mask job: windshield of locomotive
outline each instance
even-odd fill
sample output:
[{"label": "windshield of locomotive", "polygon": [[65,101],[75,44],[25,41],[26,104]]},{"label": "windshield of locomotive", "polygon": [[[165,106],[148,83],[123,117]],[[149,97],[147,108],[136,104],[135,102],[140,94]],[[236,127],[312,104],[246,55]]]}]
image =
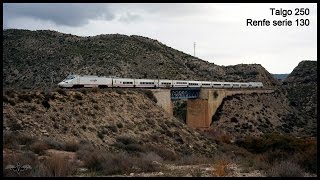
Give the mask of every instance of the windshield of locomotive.
[{"label": "windshield of locomotive", "polygon": [[71,75],[67,76],[64,80],[70,80],[75,78],[75,76]]}]

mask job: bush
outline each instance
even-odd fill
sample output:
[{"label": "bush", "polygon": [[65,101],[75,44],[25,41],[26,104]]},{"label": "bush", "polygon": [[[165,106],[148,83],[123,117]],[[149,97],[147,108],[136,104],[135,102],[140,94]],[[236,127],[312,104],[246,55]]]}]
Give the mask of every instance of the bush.
[{"label": "bush", "polygon": [[93,104],[93,108],[97,110],[99,110],[99,106],[95,104],[94,106]]},{"label": "bush", "polygon": [[43,100],[42,103],[43,106],[47,109],[51,108],[50,107],[50,105],[48,101],[47,100]]},{"label": "bush", "polygon": [[118,129],[119,128],[123,128],[123,124],[121,122],[117,124]]},{"label": "bush", "polygon": [[87,90],[85,89],[81,89],[80,92],[85,95],[87,94]]},{"label": "bush", "polygon": [[225,176],[227,175],[229,170],[228,169],[227,164],[228,166],[228,161],[224,159],[219,159],[213,166],[213,175],[215,176],[222,177],[220,176]]},{"label": "bush", "polygon": [[265,174],[266,174],[267,177],[303,177],[304,175],[304,170],[298,165],[290,161],[282,161],[279,163],[275,163],[271,169],[267,170]]},{"label": "bush", "polygon": [[84,163],[87,168],[93,171],[96,171],[101,172],[106,175],[119,174],[135,172],[144,172],[153,171],[157,170],[157,165],[153,164],[151,160],[137,157],[130,156],[126,153],[120,152],[122,153],[112,153],[104,151],[98,150],[92,151],[84,150],[86,151],[81,150],[81,156],[78,157],[84,162]]},{"label": "bush", "polygon": [[36,139],[32,137],[27,135],[23,135],[19,134],[18,136],[17,134],[17,141],[20,143],[18,144],[30,146],[32,144],[36,141]]},{"label": "bush", "polygon": [[219,95],[217,91],[214,91],[213,95],[214,97],[215,100]]},{"label": "bush", "polygon": [[210,163],[211,159],[207,158],[208,157],[204,157],[200,155],[191,154],[193,155],[189,155],[181,157],[181,159],[176,163],[183,165],[194,165],[206,163]]},{"label": "bush", "polygon": [[57,92],[62,95],[65,96],[67,96],[67,94],[65,90],[61,89],[57,89]]},{"label": "bush", "polygon": [[177,155],[174,151],[173,151],[166,148],[162,146],[149,145],[148,147],[147,145],[147,150],[150,151],[154,152],[160,156],[163,160],[174,161],[179,159],[178,153]]},{"label": "bush", "polygon": [[91,147],[87,145],[85,146],[81,146],[79,150],[78,152],[77,150],[77,157],[84,162],[84,166],[88,168],[89,170],[94,171],[101,171],[104,169],[103,164],[105,161],[106,163],[106,159],[110,158],[111,155],[109,153],[101,151],[102,150],[95,150]]},{"label": "bush", "polygon": [[153,152],[147,152],[149,153],[144,153],[140,154],[140,156],[143,160],[152,162],[155,161],[160,163],[163,162],[163,159],[157,154]]},{"label": "bush", "polygon": [[76,152],[79,148],[79,143],[76,141],[67,141],[65,144],[65,149],[63,150],[67,151]]},{"label": "bush", "polygon": [[45,153],[45,149],[46,151],[49,147],[45,142],[41,141],[37,141],[35,142],[30,145],[30,149],[37,154],[42,155]]},{"label": "bush", "polygon": [[17,140],[17,135],[11,131],[8,131],[4,130],[3,133],[3,146],[9,148],[13,149],[17,149],[19,148],[19,144]]},{"label": "bush", "polygon": [[53,154],[47,159],[37,167],[37,172],[36,170],[35,176],[57,177],[64,177],[69,176],[74,174],[76,169],[74,165],[68,161],[68,160],[65,156],[57,154]]},{"label": "bush", "polygon": [[30,96],[26,94],[20,94],[22,95],[18,95],[18,98],[28,102],[30,103],[32,100],[31,96]]},{"label": "bush", "polygon": [[56,141],[50,138],[44,138],[43,141],[46,142],[44,143],[48,145],[48,148],[52,149],[61,150],[65,149],[65,145],[62,143]]},{"label": "bush", "polygon": [[11,100],[8,100],[8,103],[13,106],[17,105],[16,104],[13,100],[9,99]]},{"label": "bush", "polygon": [[109,125],[111,126],[106,126],[106,128],[107,128],[114,132],[118,132],[118,129],[116,125]]},{"label": "bush", "polygon": [[236,144],[241,147],[243,147],[254,153],[261,153],[278,149],[293,154],[291,153],[302,151],[304,145],[303,140],[287,135],[281,135],[274,133],[270,134],[264,134],[263,136],[259,137],[247,137],[243,140],[236,141]]},{"label": "bush", "polygon": [[12,89],[8,89],[10,90],[7,90],[6,89],[5,94],[11,98],[15,98],[16,92]]},{"label": "bush", "polygon": [[158,102],[153,93],[151,92],[153,91],[147,90],[143,90],[144,94],[150,99],[156,103]]},{"label": "bush", "polygon": [[124,90],[119,88],[116,89],[116,93],[117,93],[121,95],[122,94],[126,94]]},{"label": "bush", "polygon": [[99,88],[95,87],[93,87],[92,89],[91,87],[91,92],[92,92],[96,93],[100,91]]},{"label": "bush", "polygon": [[82,100],[83,98],[81,94],[78,93],[77,92],[74,96],[75,99]]},{"label": "bush", "polygon": [[98,132],[97,135],[100,139],[103,139],[104,137],[104,133],[102,132]]},{"label": "bush", "polygon": [[128,151],[129,152],[145,152],[146,151],[144,147],[138,144],[129,144],[124,146],[124,150]]},{"label": "bush", "polygon": [[130,137],[124,136],[118,136],[117,138],[116,136],[116,141],[121,143],[125,145],[133,144],[137,144],[138,142],[134,139]]}]

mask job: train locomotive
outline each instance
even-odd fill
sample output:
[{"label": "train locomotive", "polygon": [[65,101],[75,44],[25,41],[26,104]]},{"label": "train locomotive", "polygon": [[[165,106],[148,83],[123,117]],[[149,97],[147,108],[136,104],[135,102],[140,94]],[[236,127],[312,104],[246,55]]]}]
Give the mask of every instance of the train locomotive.
[{"label": "train locomotive", "polygon": [[90,88],[94,87],[103,88],[115,87],[124,88],[263,88],[263,82],[222,82],[200,81],[177,80],[159,79],[137,79],[125,78],[113,77],[99,76],[77,75],[68,75],[63,81],[58,84],[59,87],[64,88]]}]

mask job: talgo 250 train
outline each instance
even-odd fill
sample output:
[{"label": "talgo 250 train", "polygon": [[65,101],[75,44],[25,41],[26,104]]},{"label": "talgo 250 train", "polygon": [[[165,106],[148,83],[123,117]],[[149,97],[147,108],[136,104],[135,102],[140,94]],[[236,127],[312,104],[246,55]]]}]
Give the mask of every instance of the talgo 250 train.
[{"label": "talgo 250 train", "polygon": [[110,87],[145,88],[185,88],[189,87],[196,88],[263,88],[263,82],[222,82],[200,81],[177,80],[157,79],[137,79],[123,78],[113,77],[99,76],[77,75],[68,75],[63,81],[58,84],[59,87],[64,88],[74,88],[91,87],[106,88]]}]

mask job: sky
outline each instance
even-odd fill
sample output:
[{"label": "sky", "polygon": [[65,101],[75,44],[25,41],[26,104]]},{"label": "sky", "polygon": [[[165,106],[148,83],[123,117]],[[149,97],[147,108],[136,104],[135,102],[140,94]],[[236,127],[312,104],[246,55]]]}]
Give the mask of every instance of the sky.
[{"label": "sky", "polygon": [[[226,4],[216,3],[163,3],[159,4],[139,3],[87,3],[83,4],[79,3],[3,3],[3,29],[53,30],[59,32],[81,36],[93,36],[103,34],[115,34],[138,35],[155,39],[168,46],[188,54],[193,55],[203,60],[223,66],[241,64],[260,64],[270,72],[276,74],[289,73],[303,60],[317,60],[317,3],[311,3],[247,3],[243,4],[231,3]],[[271,25],[267,26],[247,26],[247,19],[258,20],[269,20]],[[273,20],[292,21],[292,26],[273,26]],[[297,18],[301,24],[302,19],[308,19],[308,26],[297,26],[295,21]],[[284,10],[291,10],[293,14],[285,16]],[[300,14],[295,16],[298,8]],[[274,8],[273,13],[270,8]],[[305,13],[309,15],[300,15]]]}]

